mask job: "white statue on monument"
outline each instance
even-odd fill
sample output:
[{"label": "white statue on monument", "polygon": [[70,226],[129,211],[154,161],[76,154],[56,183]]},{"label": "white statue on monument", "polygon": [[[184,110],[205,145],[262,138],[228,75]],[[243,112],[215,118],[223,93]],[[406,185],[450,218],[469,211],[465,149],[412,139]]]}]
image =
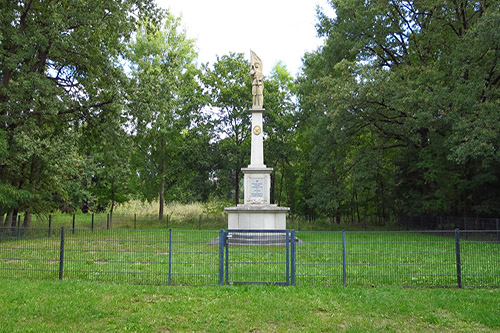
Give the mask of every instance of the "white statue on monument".
[{"label": "white statue on monument", "polygon": [[251,66],[250,73],[252,81],[252,88],[253,104],[252,109],[263,109],[263,91],[264,87],[263,82],[263,77],[262,63],[260,58],[251,50]]}]

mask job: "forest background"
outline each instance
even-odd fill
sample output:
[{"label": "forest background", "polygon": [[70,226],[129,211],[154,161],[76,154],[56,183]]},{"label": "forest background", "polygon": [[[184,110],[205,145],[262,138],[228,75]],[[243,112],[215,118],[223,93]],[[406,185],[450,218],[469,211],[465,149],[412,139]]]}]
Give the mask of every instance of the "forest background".
[{"label": "forest background", "polygon": [[[110,212],[111,218],[116,205],[132,200],[159,201],[158,219],[163,219],[165,202],[220,202],[237,205],[242,195],[240,169],[249,165],[251,86],[247,56],[237,53],[224,54],[212,64],[196,65],[195,41],[188,39],[179,19],[147,0],[68,0],[46,1],[30,0],[0,1],[0,224],[10,225],[24,212],[24,226],[29,227],[32,214],[47,214],[55,211]],[[271,202],[290,207],[293,214],[342,222],[367,222],[380,225],[401,221],[407,215],[500,216],[500,66],[500,1],[446,1],[331,0],[335,18],[318,11],[317,31],[326,41],[318,50],[304,55],[302,69],[294,78],[280,62],[265,79],[265,165],[273,168]]]}]

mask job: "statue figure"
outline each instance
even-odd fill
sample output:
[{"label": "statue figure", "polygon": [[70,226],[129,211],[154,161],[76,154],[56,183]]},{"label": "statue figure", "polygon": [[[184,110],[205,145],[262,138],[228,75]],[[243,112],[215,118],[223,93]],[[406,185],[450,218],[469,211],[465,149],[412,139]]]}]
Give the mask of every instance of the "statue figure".
[{"label": "statue figure", "polygon": [[252,109],[263,109],[263,89],[264,87],[263,82],[263,78],[262,63],[260,58],[251,50],[251,66],[250,73],[252,81],[252,88],[253,104]]}]

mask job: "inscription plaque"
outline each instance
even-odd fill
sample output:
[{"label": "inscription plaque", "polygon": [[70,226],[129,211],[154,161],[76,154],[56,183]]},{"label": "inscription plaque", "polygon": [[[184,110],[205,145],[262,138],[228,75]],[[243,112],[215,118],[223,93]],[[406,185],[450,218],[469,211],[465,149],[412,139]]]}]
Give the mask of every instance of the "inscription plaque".
[{"label": "inscription plaque", "polygon": [[251,197],[264,198],[264,178],[251,178],[250,181],[250,195]]}]

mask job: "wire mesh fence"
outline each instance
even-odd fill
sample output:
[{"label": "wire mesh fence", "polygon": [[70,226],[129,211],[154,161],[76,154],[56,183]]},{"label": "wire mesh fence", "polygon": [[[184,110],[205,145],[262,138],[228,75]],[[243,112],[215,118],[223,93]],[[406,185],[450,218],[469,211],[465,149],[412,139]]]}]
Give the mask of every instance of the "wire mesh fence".
[{"label": "wire mesh fence", "polygon": [[222,233],[219,231],[171,231],[171,246],[169,253],[171,260],[171,279],[170,284],[194,285],[215,285],[220,283],[221,267],[222,267],[220,242],[219,238]]},{"label": "wire mesh fence", "polygon": [[219,244],[214,245],[212,241],[219,235],[219,231],[182,231],[162,230],[101,230],[79,229],[27,229],[21,228],[3,228],[0,232],[0,273],[2,277],[23,277],[35,279],[66,279],[154,284],[213,285],[219,283]]},{"label": "wire mesh fence", "polygon": [[[39,228],[59,229],[64,226],[67,229],[84,229],[99,230],[122,229],[160,229],[199,230],[216,230],[224,228],[227,224],[226,216],[222,213],[201,213],[183,214],[178,212],[164,215],[160,220],[156,214],[133,214],[117,213],[111,214],[104,212],[102,213],[94,213],[33,215],[30,227]],[[20,214],[14,218],[13,226],[22,225],[25,217]]]},{"label": "wire mesh fence", "polygon": [[143,284],[187,285],[216,285],[226,283],[263,283],[309,285],[393,285],[416,286],[500,286],[500,243],[497,230],[487,231],[470,231],[376,232],[308,232],[257,230],[246,231],[236,230],[202,231],[158,230],[122,230],[60,229],[9,227],[0,229],[0,278],[63,279],[119,282]]},{"label": "wire mesh fence", "polygon": [[409,228],[416,228],[422,230],[450,230],[459,229],[463,231],[472,230],[472,231],[485,230],[485,231],[492,230],[500,231],[500,218],[467,217],[445,216],[415,216],[403,218],[402,224]]},{"label": "wire mesh fence", "polygon": [[2,227],[0,230],[0,273],[2,277],[11,278],[50,279],[57,279],[59,273],[60,257],[60,239],[58,235],[49,238],[48,229],[28,229],[20,228]]},{"label": "wire mesh fence", "polygon": [[345,285],[390,285],[394,284],[408,286],[500,286],[500,243],[497,239],[497,231],[457,231],[385,232],[296,232],[297,236],[304,243],[296,247],[296,284]]},{"label": "wire mesh fence", "polygon": [[498,230],[492,231],[471,231],[461,232],[460,245],[460,256],[461,264],[462,284],[468,286],[500,286],[500,240]]},{"label": "wire mesh fence", "polygon": [[226,283],[245,283],[268,284],[270,283],[288,285],[290,282],[290,253],[289,249],[290,241],[290,233],[286,230],[228,230],[225,234],[226,240],[225,265]]}]

